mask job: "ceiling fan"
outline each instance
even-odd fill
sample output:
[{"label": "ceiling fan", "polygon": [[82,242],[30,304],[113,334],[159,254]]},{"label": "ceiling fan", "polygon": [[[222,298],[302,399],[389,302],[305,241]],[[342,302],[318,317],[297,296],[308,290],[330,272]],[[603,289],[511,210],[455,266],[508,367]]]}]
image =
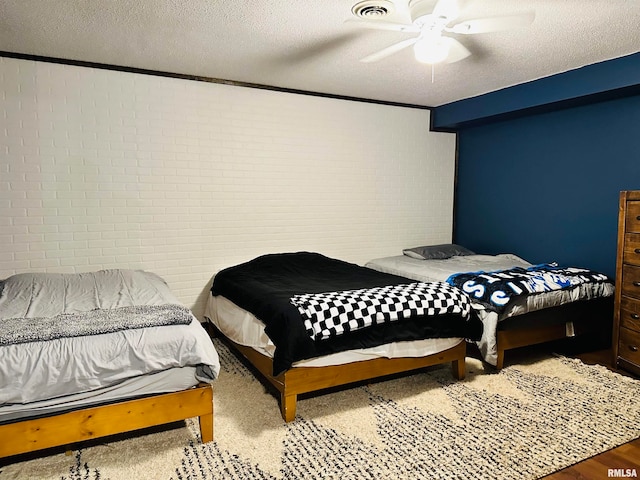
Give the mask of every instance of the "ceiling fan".
[{"label": "ceiling fan", "polygon": [[[459,34],[466,35],[492,32],[517,28],[526,26],[533,22],[535,15],[532,11],[524,14],[474,19],[454,24],[454,22],[461,14],[458,0],[410,0],[408,6],[412,23],[396,23],[378,19],[370,21],[350,20],[363,27],[413,33],[417,33],[415,37],[403,40],[361,59],[365,63],[375,62],[383,59],[408,47],[413,46],[416,60],[426,64],[453,63],[468,57],[471,53],[462,43],[447,34]],[[392,3],[386,0],[382,2],[363,1],[355,5],[352,10],[355,15],[364,18],[378,18],[386,12],[387,6],[393,7]]]}]

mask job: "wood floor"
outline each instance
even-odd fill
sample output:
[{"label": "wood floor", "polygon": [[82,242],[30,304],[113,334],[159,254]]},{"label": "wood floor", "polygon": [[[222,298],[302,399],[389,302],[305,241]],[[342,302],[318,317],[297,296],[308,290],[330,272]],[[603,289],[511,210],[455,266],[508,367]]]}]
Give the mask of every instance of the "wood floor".
[{"label": "wood floor", "polygon": [[[544,480],[596,480],[612,478],[640,478],[640,438],[633,441],[545,477]],[[626,372],[614,369],[612,365],[612,351],[608,350],[580,351],[576,353],[570,351],[560,352],[566,355],[581,359],[584,363],[603,365],[610,369],[622,374],[628,375]],[[516,351],[506,353],[506,365],[508,365],[509,356],[523,354]],[[516,357],[512,360],[517,361]]]}]

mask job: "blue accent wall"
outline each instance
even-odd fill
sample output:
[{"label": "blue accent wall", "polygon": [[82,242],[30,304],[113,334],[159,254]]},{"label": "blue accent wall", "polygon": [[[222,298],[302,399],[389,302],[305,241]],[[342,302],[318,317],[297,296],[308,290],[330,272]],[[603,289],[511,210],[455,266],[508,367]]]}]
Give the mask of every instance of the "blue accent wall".
[{"label": "blue accent wall", "polygon": [[552,77],[436,108],[433,113],[433,128],[458,132],[458,158],[455,203],[454,241],[482,253],[513,252],[534,263],[557,261],[564,265],[578,265],[601,271],[614,278],[615,269],[619,191],[640,189],[640,53]]},{"label": "blue accent wall", "polygon": [[593,268],[613,277],[615,272],[618,206],[619,192],[626,189],[640,189],[640,96],[626,98],[470,128],[460,131],[458,139],[458,174],[456,192],[455,241],[479,252],[490,253],[513,252],[534,263],[554,261]]}]

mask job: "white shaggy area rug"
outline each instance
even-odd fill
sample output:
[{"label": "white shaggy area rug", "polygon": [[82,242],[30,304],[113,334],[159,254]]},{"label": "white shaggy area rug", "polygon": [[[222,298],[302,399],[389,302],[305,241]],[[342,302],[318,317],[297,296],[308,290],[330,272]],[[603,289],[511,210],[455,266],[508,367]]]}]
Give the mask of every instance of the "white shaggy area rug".
[{"label": "white shaggy area rug", "polygon": [[114,480],[151,479],[355,479],[535,479],[640,437],[640,381],[612,373],[605,368],[562,357],[542,357],[526,364],[509,366],[498,373],[484,369],[480,361],[467,358],[467,377],[463,382],[452,379],[450,365],[435,367],[417,374],[300,399],[296,420],[286,425],[281,418],[277,400],[225,346],[216,340],[223,370],[214,386],[215,418],[214,443],[200,444],[196,419],[161,430],[95,442],[69,454],[57,453],[40,458],[16,461],[0,468],[0,479],[110,479]]}]

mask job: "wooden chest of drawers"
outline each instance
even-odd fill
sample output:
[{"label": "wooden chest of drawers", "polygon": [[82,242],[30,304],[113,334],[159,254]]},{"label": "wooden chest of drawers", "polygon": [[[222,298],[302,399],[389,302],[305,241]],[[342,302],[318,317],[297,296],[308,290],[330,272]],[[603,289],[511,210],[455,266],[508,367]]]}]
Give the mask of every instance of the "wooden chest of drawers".
[{"label": "wooden chest of drawers", "polygon": [[620,195],[618,230],[618,246],[616,272],[616,283],[613,342],[614,360],[617,366],[640,376],[640,191],[623,191]]}]

